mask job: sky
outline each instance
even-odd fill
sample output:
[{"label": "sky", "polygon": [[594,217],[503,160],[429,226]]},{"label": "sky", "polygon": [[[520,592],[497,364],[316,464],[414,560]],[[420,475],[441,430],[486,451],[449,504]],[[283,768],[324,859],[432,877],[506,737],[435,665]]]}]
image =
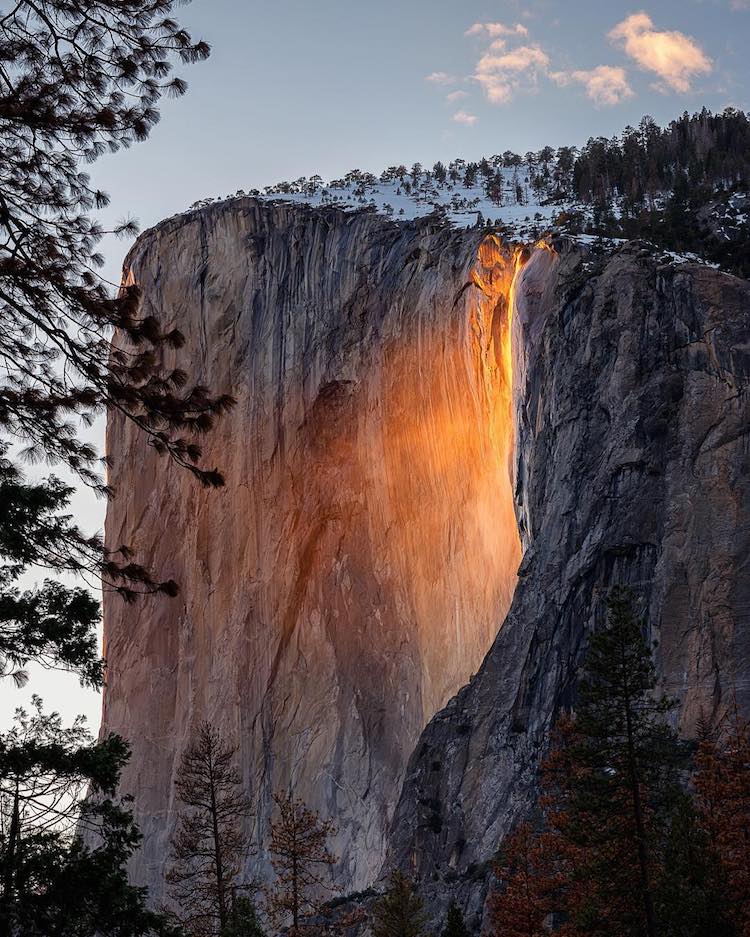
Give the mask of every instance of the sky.
[{"label": "sky", "polygon": [[[215,197],[317,173],[327,180],[354,168],[378,172],[390,165],[480,158],[509,149],[522,154],[546,146],[581,145],[591,136],[612,135],[649,114],[663,124],[686,110],[750,108],[750,0],[651,0],[645,4],[590,0],[390,0],[195,0],[176,14],[193,34],[212,44],[209,61],[177,70],[190,84],[186,98],[164,102],[161,121],[147,142],[101,160],[89,169],[95,183],[111,195],[111,206],[102,214],[105,224],[134,216],[144,229],[208,196]],[[29,686],[19,691],[7,680],[0,683],[0,726],[7,725],[15,705],[26,705],[32,691],[69,719],[81,711],[97,729],[101,697],[80,688],[72,675],[33,672]],[[105,506],[81,490],[74,499],[75,515],[88,530],[102,529]],[[106,240],[106,275],[116,281],[128,243]],[[102,444],[102,421],[93,428],[93,440]]]}]

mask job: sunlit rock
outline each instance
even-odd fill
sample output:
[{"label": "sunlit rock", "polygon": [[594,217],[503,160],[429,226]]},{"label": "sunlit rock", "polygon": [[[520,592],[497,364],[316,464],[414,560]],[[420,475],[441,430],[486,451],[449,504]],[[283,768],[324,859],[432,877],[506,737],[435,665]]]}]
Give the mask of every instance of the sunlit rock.
[{"label": "sunlit rock", "polygon": [[232,391],[238,405],[205,440],[206,463],[221,467],[227,487],[210,493],[150,449],[144,437],[113,414],[106,447],[116,462],[110,476],[118,495],[109,508],[106,529],[109,544],[129,543],[142,561],[181,584],[176,600],[155,598],[129,608],[109,596],[104,609],[108,676],[103,727],[126,735],[134,750],[122,787],[136,796],[136,815],[145,837],[133,874],[159,894],[175,809],[173,779],[180,756],[198,722],[209,718],[240,746],[239,762],[257,812],[250,835],[262,848],[248,863],[248,875],[267,870],[264,845],[274,789],[289,787],[338,826],[336,883],[345,890],[366,886],[378,872],[406,761],[428,719],[475,673],[504,618],[515,586],[520,547],[513,506],[509,295],[519,260],[495,239],[421,222],[397,225],[380,217],[243,199],[168,221],[141,237],[127,260],[127,275],[143,289],[143,311],[181,329],[187,342],[175,358],[216,392]]},{"label": "sunlit rock", "polygon": [[689,734],[700,714],[720,714],[735,694],[743,709],[750,703],[749,468],[750,284],[631,242],[600,258],[583,243],[539,244],[520,253],[480,230],[456,230],[428,219],[394,225],[379,215],[239,199],[167,221],[141,238],[128,259],[128,273],[144,290],[144,310],[181,329],[188,340],[178,359],[217,392],[232,391],[239,404],[206,441],[207,460],[225,471],[227,488],[208,494],[154,453],[140,436],[113,416],[107,438],[118,495],[106,519],[109,544],[131,543],[141,559],[182,584],[177,600],[152,599],[132,609],[108,599],[104,625],[109,672],[103,725],[130,738],[135,754],[123,777],[146,838],[133,873],[159,893],[175,808],[172,778],[196,722],[209,717],[239,744],[244,781],[258,808],[250,832],[261,852],[248,861],[248,875],[268,871],[265,842],[273,789],[289,786],[338,826],[336,883],[346,891],[365,886],[393,864],[409,869],[436,915],[455,896],[475,927],[481,921],[488,863],[506,832],[533,802],[536,772],[558,711],[575,699],[575,674],[589,630],[602,620],[604,597],[614,583],[632,586],[648,624],[664,691],[680,698],[680,728]]}]

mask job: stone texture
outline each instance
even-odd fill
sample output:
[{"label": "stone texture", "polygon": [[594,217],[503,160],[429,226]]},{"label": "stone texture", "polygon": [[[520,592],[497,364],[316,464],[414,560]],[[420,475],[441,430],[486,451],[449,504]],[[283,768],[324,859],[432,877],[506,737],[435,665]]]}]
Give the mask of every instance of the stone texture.
[{"label": "stone texture", "polygon": [[[336,882],[344,889],[361,888],[374,878],[383,860],[385,839],[408,756],[426,722],[478,668],[510,604],[520,557],[511,483],[512,436],[508,304],[514,261],[499,243],[474,231],[451,231],[426,221],[397,225],[373,214],[354,215],[239,199],[171,220],[142,235],[126,261],[126,274],[143,289],[143,310],[183,330],[187,344],[173,359],[217,392],[231,391],[239,403],[205,440],[206,461],[223,469],[227,488],[206,493],[184,472],[169,465],[116,415],[109,422],[107,448],[115,463],[109,479],[118,493],[107,514],[108,545],[130,544],[139,559],[180,583],[178,599],[150,599],[131,608],[108,596],[105,605],[105,651],[109,664],[102,731],[118,731],[130,740],[134,754],[123,776],[123,789],[136,797],[136,817],[146,838],[132,869],[136,881],[148,883],[158,899],[175,809],[173,781],[181,754],[199,720],[210,719],[239,744],[241,772],[258,809],[250,833],[256,842],[264,842],[274,789],[289,786],[338,826]],[[263,849],[248,865],[248,875],[268,869]]]},{"label": "stone texture", "polygon": [[748,383],[750,376],[750,283],[702,266],[665,264],[645,245],[631,242],[603,261],[576,250],[536,251],[517,282],[513,331],[515,412],[517,424],[515,494],[524,554],[511,611],[477,675],[427,726],[412,757],[390,835],[386,867],[396,864],[415,873],[435,915],[457,896],[475,925],[481,921],[488,861],[511,826],[528,807],[534,788],[534,775],[558,710],[573,699],[575,670],[588,632],[602,622],[605,591],[616,582],[633,587],[658,646],[657,659],[664,689],[681,700],[681,729],[689,734],[699,713],[720,713],[735,689],[741,706],[750,710],[750,467]]},{"label": "stone texture", "polygon": [[[136,795],[145,842],[133,872],[158,890],[174,810],[172,783],[179,757],[197,720],[210,717],[239,742],[246,786],[258,803],[252,837],[263,840],[273,788],[291,783],[311,804],[338,823],[339,885],[359,889],[394,864],[414,872],[435,916],[456,896],[476,924],[482,917],[488,859],[534,795],[535,773],[557,711],[575,697],[574,675],[589,631],[602,621],[605,592],[615,582],[633,586],[655,641],[664,688],[681,699],[681,727],[688,733],[700,712],[719,713],[735,687],[742,707],[750,708],[749,468],[750,284],[703,266],[673,264],[636,241],[603,260],[571,244],[535,250],[517,278],[512,253],[478,231],[451,231],[426,221],[397,225],[373,214],[349,215],[244,199],[166,222],[142,237],[129,258],[129,273],[143,287],[145,308],[178,325],[188,336],[182,359],[216,391],[233,390],[239,405],[207,442],[208,455],[227,475],[226,490],[205,494],[114,417],[107,436],[119,495],[107,517],[109,544],[125,542],[183,589],[176,601],[150,600],[134,611],[109,600],[105,609],[106,650],[110,666],[103,725],[130,737],[135,752],[123,786]],[[512,403],[508,359],[508,306],[514,306]],[[495,638],[515,585],[521,538],[524,554],[509,615]],[[247,870],[264,872],[263,851]],[[477,675],[435,714],[478,667]]]}]

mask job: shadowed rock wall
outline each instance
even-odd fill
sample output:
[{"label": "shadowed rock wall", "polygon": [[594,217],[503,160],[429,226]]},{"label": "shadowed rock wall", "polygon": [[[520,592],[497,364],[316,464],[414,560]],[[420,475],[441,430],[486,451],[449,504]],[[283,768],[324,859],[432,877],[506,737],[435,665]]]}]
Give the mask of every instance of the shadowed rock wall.
[{"label": "shadowed rock wall", "polygon": [[513,330],[515,411],[517,427],[515,494],[524,554],[514,599],[506,620],[478,674],[427,726],[411,759],[389,841],[387,866],[398,865],[415,875],[435,915],[455,896],[477,927],[481,921],[489,858],[532,800],[537,768],[559,708],[574,701],[574,675],[589,631],[602,623],[607,590],[618,582],[633,587],[658,647],[657,660],[664,690],[682,700],[680,727],[689,735],[699,714],[719,715],[735,693],[744,711],[750,710],[750,402],[750,283],[702,266],[674,265],[640,243],[629,243],[603,261],[577,250],[536,251],[517,281]]}]

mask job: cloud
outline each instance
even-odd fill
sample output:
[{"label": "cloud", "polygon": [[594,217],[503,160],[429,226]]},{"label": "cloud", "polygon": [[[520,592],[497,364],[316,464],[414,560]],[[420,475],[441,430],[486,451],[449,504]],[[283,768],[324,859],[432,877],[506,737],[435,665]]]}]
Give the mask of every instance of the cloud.
[{"label": "cloud", "polygon": [[515,35],[524,36],[528,36],[528,29],[518,22],[513,26],[507,26],[503,23],[495,22],[482,23],[476,22],[465,33],[466,36],[488,35],[492,38]]},{"label": "cloud", "polygon": [[469,96],[467,91],[460,90],[456,90],[446,95],[446,101],[450,103],[454,103],[460,100],[464,99]]},{"label": "cloud", "polygon": [[558,84],[562,86],[568,85],[573,81],[584,85],[588,97],[598,106],[613,106],[625,99],[632,97],[634,93],[628,82],[625,68],[601,65],[590,70],[575,70],[571,72],[551,72],[549,77]]},{"label": "cloud", "polygon": [[[690,91],[691,79],[696,75],[708,73],[712,70],[712,62],[693,39],[677,31],[657,31],[652,20],[648,14],[641,12],[628,17],[612,29],[607,36],[611,41],[622,45],[627,55],[634,59],[642,69],[654,72],[661,78],[667,88],[683,93]],[[662,86],[658,90],[667,90]]]},{"label": "cloud", "polygon": [[433,84],[444,86],[454,84],[457,80],[455,76],[442,71],[437,71],[425,76],[425,80]]},{"label": "cloud", "polygon": [[462,110],[460,110],[454,114],[451,119],[455,122],[469,126],[473,126],[478,121],[478,117],[475,115]]},{"label": "cloud", "polygon": [[731,0],[730,7],[733,11],[750,11],[750,0]]},{"label": "cloud", "polygon": [[496,54],[499,50],[493,49],[482,55],[477,64],[473,78],[482,86],[489,101],[496,104],[507,104],[516,92],[522,90],[535,90],[539,74],[546,74],[549,69],[549,58],[539,46],[535,44],[521,46],[503,54]]}]

